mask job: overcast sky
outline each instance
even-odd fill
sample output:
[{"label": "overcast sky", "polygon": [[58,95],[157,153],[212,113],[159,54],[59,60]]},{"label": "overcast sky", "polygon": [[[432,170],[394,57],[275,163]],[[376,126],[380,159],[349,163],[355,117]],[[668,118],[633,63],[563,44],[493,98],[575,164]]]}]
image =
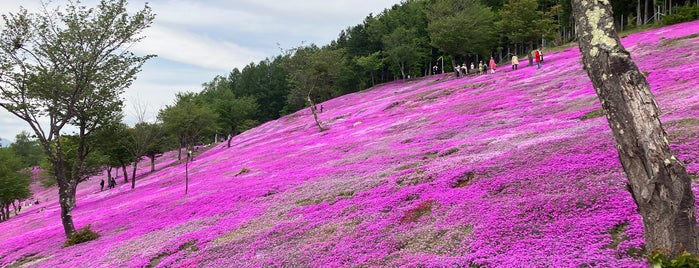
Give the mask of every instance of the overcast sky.
[{"label": "overcast sky", "polygon": [[[226,75],[234,68],[242,69],[247,64],[280,54],[280,47],[286,49],[303,44],[325,45],[337,38],[340,31],[360,23],[371,13],[375,15],[401,1],[397,0],[311,0],[291,1],[269,0],[154,0],[150,1],[130,0],[128,9],[132,11],[142,9],[146,1],[157,15],[154,24],[145,32],[146,38],[132,50],[138,54],[155,54],[159,56],[147,62],[136,81],[124,94],[126,120],[133,122],[133,103],[139,102],[147,105],[150,119],[154,118],[159,109],[174,102],[175,92],[200,92],[202,83],[211,81],[216,75]],[[22,130],[30,131],[27,124],[0,108],[0,138],[12,140]],[[0,13],[16,12],[21,5],[30,11],[39,11],[40,0],[0,0]],[[85,5],[94,5],[97,0],[83,0]],[[53,5],[66,3],[66,0],[53,0]]]}]

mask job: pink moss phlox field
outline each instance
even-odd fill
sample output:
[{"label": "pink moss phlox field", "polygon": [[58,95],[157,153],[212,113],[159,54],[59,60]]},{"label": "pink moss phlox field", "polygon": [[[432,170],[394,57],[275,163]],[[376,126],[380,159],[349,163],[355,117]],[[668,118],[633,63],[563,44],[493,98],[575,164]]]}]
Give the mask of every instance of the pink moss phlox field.
[{"label": "pink moss phlox field", "polygon": [[[189,193],[185,196],[185,164],[176,161],[176,152],[169,152],[159,159],[154,173],[149,173],[147,160],[141,163],[135,191],[119,177],[117,188],[100,192],[98,183],[103,174],[79,186],[74,218],[77,229],[89,225],[101,235],[97,240],[65,248],[55,188],[34,193],[41,202],[0,225],[0,266],[19,264],[29,267],[466,267],[476,265],[488,267],[646,267],[645,259],[638,253],[644,246],[642,222],[625,184],[627,179],[618,161],[614,141],[604,116],[581,119],[601,109],[596,94],[582,67],[577,46],[558,52],[547,52],[542,71],[523,63],[519,71],[510,71],[506,64],[494,74],[457,79],[442,75],[389,83],[325,102],[319,116],[327,130],[319,133],[308,108],[235,136],[232,149],[218,143],[200,154],[189,165]],[[695,177],[699,170],[699,75],[699,37],[699,20],[632,35],[622,40],[641,70],[646,73],[662,112],[661,118],[674,151]]]}]

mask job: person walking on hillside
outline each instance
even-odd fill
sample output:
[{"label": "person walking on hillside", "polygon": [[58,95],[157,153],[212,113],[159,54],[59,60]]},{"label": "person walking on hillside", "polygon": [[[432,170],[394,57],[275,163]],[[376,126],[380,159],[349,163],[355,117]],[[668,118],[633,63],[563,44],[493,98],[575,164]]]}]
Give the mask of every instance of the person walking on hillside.
[{"label": "person walking on hillside", "polygon": [[518,68],[518,66],[519,62],[518,57],[517,55],[513,55],[511,61],[512,66],[512,70],[517,70]]},{"label": "person walking on hillside", "polygon": [[534,59],[537,64],[537,69],[541,69],[543,62],[543,53],[541,50],[542,48],[540,47],[535,51],[534,56],[535,57]]},{"label": "person walking on hillside", "polygon": [[490,60],[489,65],[491,72],[491,74],[494,74],[497,66],[495,61],[493,57],[491,56]]},{"label": "person walking on hillside", "polygon": [[105,181],[104,183],[104,179],[101,179],[100,186],[100,191],[103,191],[104,185]]}]

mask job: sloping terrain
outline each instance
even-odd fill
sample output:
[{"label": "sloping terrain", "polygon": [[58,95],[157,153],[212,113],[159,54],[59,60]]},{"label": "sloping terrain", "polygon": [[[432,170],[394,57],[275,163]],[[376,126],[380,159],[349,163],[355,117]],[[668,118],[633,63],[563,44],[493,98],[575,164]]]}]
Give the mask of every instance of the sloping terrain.
[{"label": "sloping terrain", "polygon": [[[626,178],[617,159],[616,146],[589,79],[582,69],[577,46],[561,52],[547,52],[543,70],[525,66],[514,72],[504,65],[494,74],[455,79],[441,75],[386,84],[325,102],[320,118],[329,130],[320,133],[307,109],[266,124],[235,137],[232,149],[219,144],[198,156],[189,166],[189,194],[184,195],[185,164],[168,166],[176,157],[171,153],[162,158],[157,172],[140,178],[134,191],[121,183],[118,188],[99,193],[96,179],[80,186],[74,217],[78,229],[88,224],[101,235],[97,240],[63,249],[64,236],[54,190],[41,194],[41,204],[0,225],[0,265],[36,267],[467,267],[644,267],[642,224],[629,193],[625,189]],[[688,171],[696,176],[699,171],[699,20],[628,36],[623,41],[642,71],[646,73],[662,112],[661,118],[678,158],[686,162]]]}]

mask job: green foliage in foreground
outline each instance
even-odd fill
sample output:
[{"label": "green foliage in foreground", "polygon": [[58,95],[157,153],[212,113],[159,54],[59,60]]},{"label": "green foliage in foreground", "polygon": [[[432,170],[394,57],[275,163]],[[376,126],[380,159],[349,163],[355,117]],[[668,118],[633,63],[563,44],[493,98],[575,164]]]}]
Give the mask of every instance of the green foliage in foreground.
[{"label": "green foliage in foreground", "polygon": [[649,264],[651,264],[653,268],[699,268],[699,257],[692,255],[686,251],[674,259],[669,259],[664,255],[657,251],[653,251],[648,258]]},{"label": "green foliage in foreground", "polygon": [[87,225],[87,226],[80,230],[72,234],[63,245],[62,247],[68,247],[73,245],[95,240],[99,237],[99,234],[95,232],[90,229],[90,225]]}]

